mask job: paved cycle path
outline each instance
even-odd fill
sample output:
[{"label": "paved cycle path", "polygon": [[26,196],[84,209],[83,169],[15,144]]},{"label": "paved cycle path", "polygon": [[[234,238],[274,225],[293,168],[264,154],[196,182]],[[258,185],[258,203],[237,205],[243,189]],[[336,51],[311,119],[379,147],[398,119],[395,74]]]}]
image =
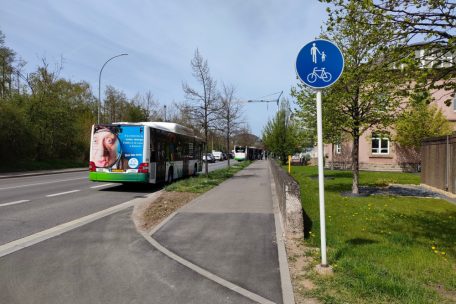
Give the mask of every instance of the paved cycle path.
[{"label": "paved cycle path", "polygon": [[152,238],[164,247],[185,260],[237,286],[274,303],[282,303],[282,293],[275,222],[269,169],[267,161],[257,161],[217,187],[199,197],[181,209],[163,225],[152,234]]}]

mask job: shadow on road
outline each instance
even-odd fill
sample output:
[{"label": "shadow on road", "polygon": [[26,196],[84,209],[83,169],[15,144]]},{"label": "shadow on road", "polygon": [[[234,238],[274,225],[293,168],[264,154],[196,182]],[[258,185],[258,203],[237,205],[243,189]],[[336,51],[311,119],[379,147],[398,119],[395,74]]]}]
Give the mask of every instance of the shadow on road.
[{"label": "shadow on road", "polygon": [[164,185],[146,184],[119,184],[113,186],[104,188],[99,190],[101,192],[118,192],[137,193],[151,193],[162,190],[164,187]]}]

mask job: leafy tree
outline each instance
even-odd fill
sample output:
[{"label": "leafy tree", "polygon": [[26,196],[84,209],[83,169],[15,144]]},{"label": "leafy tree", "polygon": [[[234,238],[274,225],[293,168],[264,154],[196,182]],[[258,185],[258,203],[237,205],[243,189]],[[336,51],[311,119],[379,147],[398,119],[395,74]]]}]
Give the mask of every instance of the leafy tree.
[{"label": "leafy tree", "polygon": [[[295,116],[296,123],[301,128],[300,137],[300,141],[304,147],[313,147],[317,141],[317,129],[316,106],[316,93],[302,84],[298,84],[299,92],[296,88],[292,88],[291,95],[297,98],[297,104],[300,110],[296,111]],[[343,123],[342,116],[334,115],[331,108],[323,105],[322,110],[322,116],[324,120],[323,127],[323,143],[332,144],[332,149],[334,150],[334,145],[342,142],[344,137],[343,132],[340,127]],[[332,155],[334,155],[334,151],[331,151]],[[334,166],[332,162],[330,166]]]},{"label": "leafy tree", "polygon": [[[455,1],[439,0],[368,0],[366,1],[358,1],[359,14],[367,17],[360,21],[371,27],[387,27],[394,28],[394,35],[390,38],[401,42],[408,50],[396,59],[407,63],[409,70],[415,69],[416,73],[413,86],[415,90],[443,89],[447,91],[445,103],[450,104],[456,90],[456,83],[454,79],[456,75],[456,67],[453,62],[456,51],[456,41],[454,29],[456,25]],[[348,10],[353,2],[349,0],[319,0],[334,4],[337,8],[333,12]],[[410,51],[415,51],[416,55],[420,56],[420,61],[410,57]],[[335,20],[339,22],[345,16],[334,14]]]},{"label": "leafy tree", "polygon": [[[195,125],[202,126],[204,134],[204,139],[206,143],[206,149],[207,151],[208,136],[209,128],[215,129],[213,124],[217,121],[217,113],[219,110],[219,94],[217,90],[217,85],[215,80],[211,77],[209,67],[207,61],[201,55],[197,49],[191,62],[191,65],[194,77],[201,86],[201,92],[191,87],[186,83],[183,84],[183,89],[185,97],[189,104],[186,104],[186,109],[190,114]],[[206,161],[205,170],[206,177],[208,174],[208,164]]]},{"label": "leafy tree", "polygon": [[287,160],[287,156],[299,151],[299,145],[297,141],[298,137],[298,129],[291,118],[291,113],[288,106],[288,103],[284,102],[274,118],[267,123],[264,129],[262,138],[267,150],[273,153],[280,158],[283,164],[286,164]]},{"label": "leafy tree", "polygon": [[[359,194],[359,139],[369,128],[383,129],[392,124],[398,112],[400,103],[407,92],[404,85],[410,77],[407,69],[397,70],[391,68],[391,63],[396,62],[403,42],[395,39],[395,28],[387,24],[374,27],[370,26],[372,15],[363,15],[363,8],[359,1],[345,1],[345,6],[340,6],[329,10],[329,18],[326,24],[327,31],[323,37],[333,41],[341,48],[345,61],[345,69],[340,79],[332,86],[324,90],[322,95],[323,101],[324,125],[331,125],[335,135],[345,133],[353,139],[352,156],[352,170],[353,176],[352,193]],[[308,96],[302,90],[297,94],[298,102],[303,104]]]},{"label": "leafy tree", "polygon": [[17,106],[22,102],[17,99],[22,97],[17,95],[7,99],[3,99],[0,103],[0,142],[4,144],[0,144],[0,158],[4,161],[23,159],[30,159],[33,154],[34,148],[35,150],[36,141],[32,133],[32,128],[28,123],[23,108]]},{"label": "leafy tree", "polygon": [[16,53],[5,45],[5,36],[0,30],[0,97],[4,97],[11,92],[12,84],[14,69],[13,64],[15,60]]},{"label": "leafy tree", "polygon": [[417,151],[421,148],[421,143],[424,138],[438,136],[448,135],[452,133],[453,129],[451,124],[438,107],[434,104],[428,105],[427,99],[429,98],[429,94],[424,96],[414,96],[411,103],[410,107],[405,110],[400,116],[395,124],[396,134],[393,139],[403,147],[412,148]]}]

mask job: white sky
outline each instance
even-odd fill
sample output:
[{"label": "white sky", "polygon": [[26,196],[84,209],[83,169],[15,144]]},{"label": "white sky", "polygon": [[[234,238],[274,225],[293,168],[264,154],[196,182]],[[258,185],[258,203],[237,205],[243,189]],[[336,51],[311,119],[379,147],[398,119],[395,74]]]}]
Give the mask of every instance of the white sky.
[{"label": "white sky", "polygon": [[[150,90],[162,105],[183,100],[182,81],[194,85],[190,63],[196,47],[208,61],[212,76],[219,82],[234,85],[237,90],[237,97],[242,100],[257,99],[269,94],[284,90],[284,97],[289,97],[290,89],[297,83],[294,66],[297,54],[303,45],[317,37],[326,18],[325,6],[316,0],[177,0],[173,1],[139,0],[122,1],[118,0],[0,0],[0,29],[6,36],[6,45],[14,50],[27,64],[25,72],[33,71],[44,56],[50,64],[57,63],[63,56],[64,66],[61,76],[74,81],[86,81],[90,83],[94,94],[98,96],[98,75],[101,67],[107,59],[123,52],[130,55],[114,59],[104,68],[102,76],[102,90],[109,84],[126,93],[129,98]],[[244,106],[245,117],[255,135],[260,136],[266,121],[275,113],[276,105],[270,102],[269,107],[262,103],[249,103]]]}]

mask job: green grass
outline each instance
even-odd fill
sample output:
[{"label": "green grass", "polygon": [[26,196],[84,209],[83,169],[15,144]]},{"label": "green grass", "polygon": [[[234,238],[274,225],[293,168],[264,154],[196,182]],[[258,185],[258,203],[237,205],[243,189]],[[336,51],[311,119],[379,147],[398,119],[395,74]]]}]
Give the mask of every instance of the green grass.
[{"label": "green grass", "polygon": [[196,177],[192,177],[175,182],[165,187],[165,191],[189,192],[196,193],[203,193],[209,190],[218,185],[225,180],[233,176],[237,172],[241,170],[251,164],[251,161],[236,162],[230,162],[234,165],[228,168],[219,169],[211,172],[210,171],[207,178],[204,173]]},{"label": "green grass", "polygon": [[77,168],[88,167],[88,162],[84,162],[69,160],[55,160],[43,161],[21,160],[12,161],[4,162],[0,164],[0,172],[18,172],[25,171],[48,170],[60,169],[73,168]]},{"label": "green grass", "polygon": [[[347,197],[340,196],[340,191],[351,191],[351,173],[346,171],[326,171],[324,175],[335,177],[325,181],[326,225],[328,253],[328,263],[334,267],[334,276],[326,278],[317,275],[310,268],[308,274],[317,284],[318,288],[310,293],[325,303],[454,303],[456,299],[456,206],[439,199],[401,197],[395,196]],[[317,174],[317,167],[293,167],[292,174],[301,186],[302,203],[305,214],[305,233],[307,246],[320,247],[319,226],[318,180],[314,178]],[[360,185],[384,186],[388,183],[411,184],[419,184],[418,175],[404,173],[360,172]],[[315,264],[320,262],[319,250],[314,256]]]}]

